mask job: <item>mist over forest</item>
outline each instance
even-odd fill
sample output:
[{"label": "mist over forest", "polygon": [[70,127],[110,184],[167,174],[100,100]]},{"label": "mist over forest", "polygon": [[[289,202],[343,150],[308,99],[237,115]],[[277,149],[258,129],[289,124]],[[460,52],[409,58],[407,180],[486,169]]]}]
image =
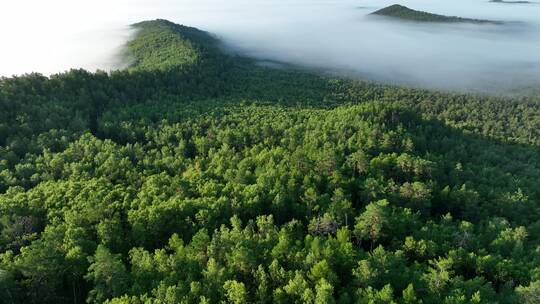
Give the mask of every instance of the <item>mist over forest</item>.
[{"label": "mist over forest", "polygon": [[[410,8],[443,15],[499,21],[504,24],[430,23],[407,22],[371,16],[372,12],[397,2],[394,1],[352,0],[327,1],[323,0],[296,0],[248,1],[236,0],[224,2],[213,0],[152,1],[146,0],[128,1],[120,0],[85,3],[77,1],[56,1],[45,5],[31,1],[22,1],[13,8],[0,10],[0,28],[5,46],[0,51],[0,75],[7,76],[32,72],[51,74],[74,68],[110,70],[125,67],[128,63],[121,56],[123,46],[133,34],[130,24],[143,20],[162,18],[211,32],[222,40],[225,46],[240,55],[281,62],[338,74],[388,83],[455,90],[490,91],[500,92],[531,87],[540,82],[540,3],[496,3],[485,1],[438,1],[406,0],[398,3]],[[60,14],[42,14],[43,10]],[[12,24],[18,24],[16,31],[12,29]],[[22,24],[15,20],[25,20]]]},{"label": "mist over forest", "polygon": [[521,0],[391,1],[313,0],[94,0],[1,0],[0,9],[0,93],[0,304],[46,304],[69,303],[109,304],[218,303],[247,304],[539,304],[540,282],[540,38],[539,4]]}]

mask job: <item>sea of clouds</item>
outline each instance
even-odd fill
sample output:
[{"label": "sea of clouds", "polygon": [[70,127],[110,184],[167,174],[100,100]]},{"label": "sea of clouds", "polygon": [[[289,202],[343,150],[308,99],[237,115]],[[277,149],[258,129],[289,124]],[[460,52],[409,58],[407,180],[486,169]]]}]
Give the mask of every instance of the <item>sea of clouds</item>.
[{"label": "sea of clouds", "polygon": [[[484,91],[533,86],[540,83],[540,3],[523,4],[493,3],[483,0],[229,0],[49,0],[5,0],[0,5],[0,75],[8,76],[33,72],[50,74],[76,68],[112,70],[125,67],[126,63],[119,55],[124,44],[134,34],[128,25],[143,20],[161,18],[206,30],[220,37],[226,47],[240,54],[266,60],[280,61],[325,71],[385,82],[435,88]],[[483,24],[441,24],[402,22],[368,15],[381,8],[398,3],[414,9],[447,15],[507,22],[503,25]]]}]

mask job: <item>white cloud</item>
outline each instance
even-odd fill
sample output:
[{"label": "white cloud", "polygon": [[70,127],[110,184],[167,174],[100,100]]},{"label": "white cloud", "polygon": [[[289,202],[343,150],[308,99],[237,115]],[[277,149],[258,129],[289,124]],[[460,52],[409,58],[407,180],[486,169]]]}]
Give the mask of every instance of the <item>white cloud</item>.
[{"label": "white cloud", "polygon": [[126,25],[145,19],[165,18],[175,22],[198,27],[216,33],[231,47],[247,55],[330,69],[345,69],[354,74],[392,81],[447,88],[486,88],[518,83],[526,85],[540,82],[540,5],[497,4],[482,0],[406,0],[399,2],[412,8],[448,15],[497,20],[520,21],[524,23],[505,26],[481,25],[418,25],[374,20],[365,16],[371,12],[396,2],[385,0],[127,0],[96,0],[92,1],[70,0],[45,1],[35,0],[3,0],[0,6],[0,36],[3,40],[0,50],[0,75],[37,71],[48,74],[74,67],[111,69],[117,67],[113,55],[127,38]]}]

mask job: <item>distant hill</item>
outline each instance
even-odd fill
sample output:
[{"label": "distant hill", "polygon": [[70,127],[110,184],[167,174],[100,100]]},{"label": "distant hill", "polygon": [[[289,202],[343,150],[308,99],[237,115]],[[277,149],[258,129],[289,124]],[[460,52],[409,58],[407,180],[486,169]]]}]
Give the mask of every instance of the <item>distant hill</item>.
[{"label": "distant hill", "polygon": [[529,4],[533,2],[527,1],[513,1],[497,0],[492,0],[489,2],[496,3],[513,4]]},{"label": "distant hill", "polygon": [[465,18],[454,16],[447,16],[430,13],[427,12],[414,10],[404,6],[397,4],[395,4],[379,10],[371,14],[376,15],[389,17],[412,21],[421,22],[430,22],[453,23],[472,23],[499,24],[502,22],[494,21],[477,19],[473,19]]}]

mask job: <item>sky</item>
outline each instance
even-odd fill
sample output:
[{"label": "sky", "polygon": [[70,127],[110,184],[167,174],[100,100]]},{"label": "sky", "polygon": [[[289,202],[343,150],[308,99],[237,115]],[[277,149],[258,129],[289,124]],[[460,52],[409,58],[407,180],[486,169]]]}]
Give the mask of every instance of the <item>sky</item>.
[{"label": "sky", "polygon": [[[32,72],[39,72],[47,75],[75,68],[111,70],[124,67],[126,63],[119,56],[122,46],[134,34],[128,25],[143,20],[160,18],[210,31],[223,40],[225,46],[241,54],[267,60],[274,60],[387,82],[448,89],[472,89],[489,90],[493,88],[534,85],[540,82],[540,4],[498,4],[480,0],[225,0],[1,0],[0,5],[0,75],[7,76]],[[507,25],[440,24],[418,24],[398,22],[367,16],[373,11],[395,3],[430,12],[471,18],[510,21]]]}]

